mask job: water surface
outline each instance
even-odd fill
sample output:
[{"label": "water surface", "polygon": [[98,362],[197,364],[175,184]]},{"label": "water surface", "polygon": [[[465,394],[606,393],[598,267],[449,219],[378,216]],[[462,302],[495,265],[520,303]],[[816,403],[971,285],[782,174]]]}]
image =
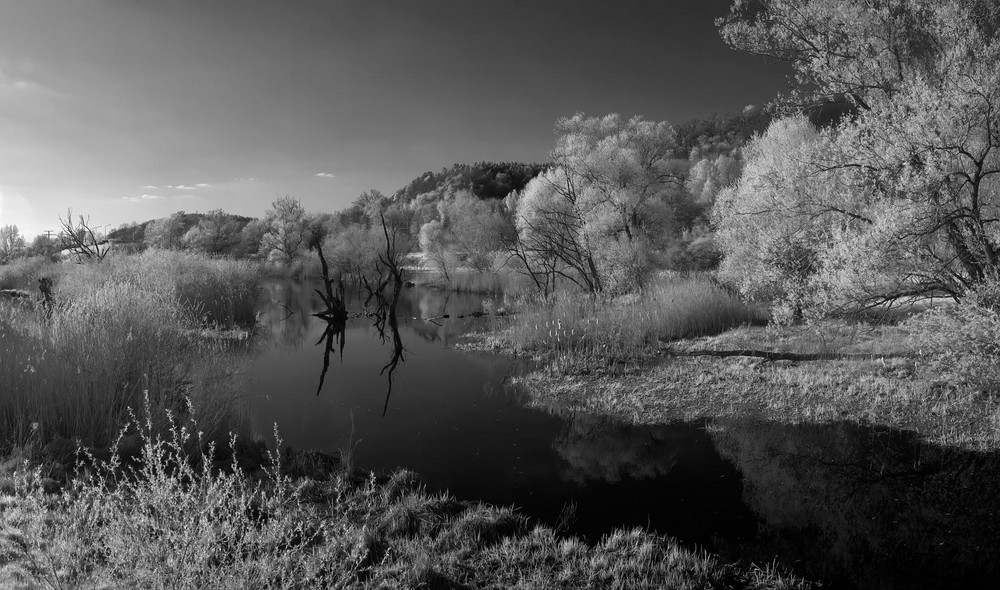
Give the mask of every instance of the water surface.
[{"label": "water surface", "polygon": [[[317,392],[323,360],[325,322],[309,315],[320,307],[312,286],[291,282],[269,283],[261,317],[270,334],[254,366],[254,428],[268,434],[276,421],[285,444],[331,452],[351,448],[355,464],[379,471],[403,467],[417,472],[432,491],[447,490],[459,498],[519,507],[524,513],[553,524],[571,502],[577,511],[570,531],[594,540],[615,528],[637,526],[673,536],[691,546],[698,545],[730,559],[779,564],[809,578],[824,580],[829,588],[942,588],[983,583],[1000,574],[1000,461],[996,455],[945,449],[921,443],[908,433],[844,423],[801,426],[734,420],[637,427],[594,416],[526,408],[507,378],[521,368],[502,356],[459,352],[448,347],[465,331],[484,328],[489,319],[468,317],[482,306],[482,297],[411,288],[403,291],[398,313],[404,357],[394,372],[391,396],[383,368],[392,358],[392,347],[365,317],[348,320],[342,350],[337,345],[322,389]],[[356,293],[349,293],[348,309],[362,309]]]}]

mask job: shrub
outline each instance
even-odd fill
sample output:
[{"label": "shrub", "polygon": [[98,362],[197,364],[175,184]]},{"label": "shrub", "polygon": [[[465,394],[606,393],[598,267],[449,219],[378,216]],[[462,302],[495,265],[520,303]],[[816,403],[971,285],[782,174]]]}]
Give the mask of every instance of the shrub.
[{"label": "shrub", "polygon": [[909,342],[914,351],[923,358],[926,367],[935,377],[935,384],[955,390],[963,388],[991,397],[1000,396],[1000,369],[996,363],[1000,355],[1000,281],[988,281],[972,291],[960,303],[936,307],[915,316],[903,324],[909,331]]}]

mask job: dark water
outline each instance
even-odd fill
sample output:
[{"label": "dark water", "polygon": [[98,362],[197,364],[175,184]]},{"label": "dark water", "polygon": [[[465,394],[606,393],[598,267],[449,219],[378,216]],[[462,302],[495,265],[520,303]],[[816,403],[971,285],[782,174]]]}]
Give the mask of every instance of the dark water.
[{"label": "dark water", "polygon": [[[909,433],[843,423],[792,426],[766,422],[720,421],[635,427],[593,416],[525,408],[506,378],[523,368],[494,355],[462,353],[448,348],[462,332],[483,327],[484,318],[457,318],[481,307],[482,297],[444,293],[416,288],[404,290],[398,313],[405,356],[393,375],[393,386],[387,403],[388,382],[380,372],[393,355],[366,318],[349,319],[344,335],[345,349],[336,348],[322,390],[317,394],[324,349],[313,344],[324,334],[325,323],[309,315],[320,303],[310,286],[277,281],[268,287],[261,321],[272,331],[255,365],[254,426],[264,434],[277,422],[284,442],[294,447],[332,451],[351,448],[356,465],[381,471],[403,466],[418,473],[431,490],[448,490],[459,498],[520,507],[523,512],[553,524],[570,501],[577,507],[570,531],[593,540],[615,528],[642,526],[734,559],[762,564],[775,562],[803,576],[824,581],[827,588],[909,588],[994,587],[1000,569],[1000,456],[944,449],[920,443]],[[360,309],[360,303],[349,296],[348,309]],[[445,316],[432,322],[412,319]]]}]

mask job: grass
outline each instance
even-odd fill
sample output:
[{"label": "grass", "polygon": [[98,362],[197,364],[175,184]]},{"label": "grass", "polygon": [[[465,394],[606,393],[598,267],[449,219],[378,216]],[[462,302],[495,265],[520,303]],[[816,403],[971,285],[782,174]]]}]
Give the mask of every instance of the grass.
[{"label": "grass", "polygon": [[[727,417],[794,423],[824,423],[845,420],[913,431],[934,443],[976,450],[1000,449],[1000,377],[993,357],[963,354],[965,324],[951,326],[957,333],[948,333],[944,323],[926,314],[897,325],[871,325],[863,322],[827,321],[804,327],[742,327],[716,336],[687,339],[673,343],[664,359],[637,372],[595,374],[556,374],[541,369],[514,380],[530,393],[531,403],[544,407],[563,407],[617,417],[637,423],[664,423],[679,420]],[[774,361],[745,356],[683,356],[694,351],[735,351],[747,349],[826,355],[830,357],[805,361],[784,360]],[[944,362],[952,356],[961,356],[963,361]],[[951,342],[950,349],[942,350],[943,342]]]},{"label": "grass", "polygon": [[148,422],[132,425],[142,438],[141,452],[133,463],[113,458],[88,468],[61,493],[45,494],[42,473],[10,459],[0,476],[0,585],[6,588],[372,588],[809,588],[808,583],[777,571],[739,564],[726,564],[701,551],[684,548],[672,540],[637,530],[619,530],[593,545],[534,524],[511,509],[457,501],[446,494],[427,494],[408,471],[382,477],[333,470],[314,477],[289,475],[287,455],[272,453],[264,478],[250,477],[236,464],[221,467],[197,435],[198,424],[177,421],[165,438]]},{"label": "grass", "polygon": [[6,264],[0,265],[0,289],[19,289],[37,292],[37,279],[43,276],[52,276],[59,269],[59,265],[51,261],[48,257],[40,256],[18,258]]},{"label": "grass", "polygon": [[147,252],[141,255],[112,257],[99,264],[56,265],[55,306],[50,310],[10,305],[0,306],[0,452],[34,437],[50,440],[81,440],[88,446],[106,449],[130,411],[135,409],[145,392],[157,408],[185,411],[187,397],[196,400],[202,422],[213,437],[232,429],[241,430],[244,419],[240,388],[246,362],[229,344],[199,337],[201,327],[231,325],[255,318],[253,308],[259,278],[254,268],[242,263],[179,253]]},{"label": "grass", "polygon": [[548,301],[522,302],[510,320],[502,320],[499,339],[516,351],[536,356],[557,372],[613,369],[618,370],[645,364],[655,356],[662,342],[688,337],[717,333],[742,325],[763,322],[764,317],[737,297],[704,277],[664,276],[640,294],[611,300],[578,294],[560,293]]},{"label": "grass", "polygon": [[140,254],[110,257],[100,264],[69,265],[55,287],[56,297],[71,301],[103,285],[111,283],[131,283],[148,292],[160,293],[174,298],[203,324],[217,326],[254,325],[260,287],[264,277],[260,265],[250,261],[225,258],[213,258],[195,253],[152,249]]}]

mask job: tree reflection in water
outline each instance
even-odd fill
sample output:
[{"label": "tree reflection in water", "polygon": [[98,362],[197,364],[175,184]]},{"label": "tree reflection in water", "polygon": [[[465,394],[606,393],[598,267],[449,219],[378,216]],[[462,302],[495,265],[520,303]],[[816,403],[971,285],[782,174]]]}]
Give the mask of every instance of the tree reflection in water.
[{"label": "tree reflection in water", "polygon": [[769,562],[778,554],[782,562],[808,577],[830,580],[835,584],[861,588],[930,588],[977,587],[1000,576],[1000,458],[997,453],[970,452],[923,443],[912,433],[860,426],[850,423],[789,425],[755,422],[735,422],[716,425],[713,435],[720,453],[738,466],[744,477],[744,499],[760,517],[760,531],[751,545],[738,548],[734,553]]}]

